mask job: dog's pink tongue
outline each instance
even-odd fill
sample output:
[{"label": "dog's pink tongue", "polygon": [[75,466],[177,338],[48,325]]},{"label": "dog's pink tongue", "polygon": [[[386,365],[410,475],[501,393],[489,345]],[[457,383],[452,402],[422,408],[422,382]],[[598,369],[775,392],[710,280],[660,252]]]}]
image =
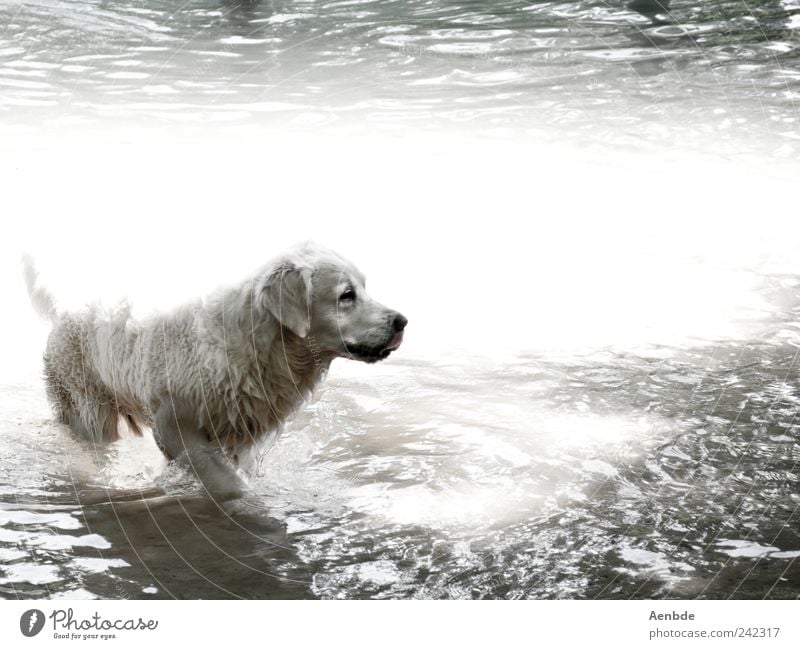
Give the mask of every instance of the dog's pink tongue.
[{"label": "dog's pink tongue", "polygon": [[393,351],[399,348],[402,343],[403,339],[403,332],[401,331],[395,334],[389,342],[387,346],[385,347],[384,351]]}]

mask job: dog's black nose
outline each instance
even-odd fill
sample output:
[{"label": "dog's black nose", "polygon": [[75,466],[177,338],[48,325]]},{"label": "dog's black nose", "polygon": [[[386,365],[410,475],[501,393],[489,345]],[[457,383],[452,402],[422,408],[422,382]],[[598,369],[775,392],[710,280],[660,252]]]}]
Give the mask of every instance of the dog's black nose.
[{"label": "dog's black nose", "polygon": [[408,322],[407,318],[400,313],[396,313],[392,322],[392,325],[395,331],[398,332],[402,331],[404,329]]}]

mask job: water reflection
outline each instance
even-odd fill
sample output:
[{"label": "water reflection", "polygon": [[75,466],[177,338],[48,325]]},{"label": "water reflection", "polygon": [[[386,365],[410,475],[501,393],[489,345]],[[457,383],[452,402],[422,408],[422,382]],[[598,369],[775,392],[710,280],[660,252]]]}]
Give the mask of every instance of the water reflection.
[{"label": "water reflection", "polygon": [[[268,123],[281,127],[460,128],[467,123],[494,134],[504,127],[556,138],[572,137],[612,143],[638,124],[642,141],[664,142],[656,127],[669,123],[672,138],[684,133],[687,145],[731,131],[724,121],[734,119],[738,145],[773,150],[780,145],[795,146],[776,126],[795,121],[798,4],[791,2],[670,3],[668,20],[659,20],[667,2],[641,0],[630,5],[601,2],[545,3],[421,2],[315,3],[194,1],[177,12],[171,3],[65,2],[5,3],[0,16],[8,26],[0,38],[0,79],[5,125],[92,124],[100,120],[155,121],[228,127]],[[723,108],[733,117],[715,118],[711,108]]]},{"label": "water reflection", "polygon": [[284,524],[267,516],[262,507],[240,503],[226,509],[200,496],[168,496],[159,491],[139,492],[88,490],[77,493],[79,504],[52,504],[71,500],[57,492],[46,502],[19,499],[13,503],[0,503],[0,543],[4,565],[0,593],[11,597],[130,598],[215,598],[312,597],[310,576],[290,545]]},{"label": "water reflection", "polygon": [[627,7],[631,10],[637,12],[653,21],[654,24],[661,24],[670,22],[672,19],[670,15],[670,0],[634,0],[628,3]]},{"label": "water reflection", "polygon": [[657,350],[653,356],[609,351],[558,359],[535,351],[507,362],[400,360],[365,377],[357,371],[335,373],[321,397],[262,460],[253,475],[251,500],[225,508],[200,496],[187,475],[180,481],[158,478],[161,487],[121,490],[75,480],[43,497],[29,498],[22,488],[0,508],[0,546],[5,564],[0,585],[5,596],[198,597],[579,597],[793,597],[799,573],[800,536],[792,522],[798,506],[798,366],[800,338],[793,320],[772,322],[756,340]]}]

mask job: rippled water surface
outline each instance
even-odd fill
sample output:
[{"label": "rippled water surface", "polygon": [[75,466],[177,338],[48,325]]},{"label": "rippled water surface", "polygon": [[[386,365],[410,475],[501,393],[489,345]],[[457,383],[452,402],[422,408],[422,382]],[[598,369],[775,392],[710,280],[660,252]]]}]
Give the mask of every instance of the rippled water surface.
[{"label": "rippled water surface", "polygon": [[649,352],[599,351],[569,355],[532,352],[497,362],[459,355],[436,358],[395,358],[375,368],[341,362],[314,401],[251,474],[252,492],[246,499],[223,506],[201,496],[189,475],[164,463],[150,441],[124,440],[102,451],[77,442],[50,421],[40,385],[5,386],[2,391],[4,419],[0,442],[4,472],[0,480],[0,591],[6,597],[216,597],[629,598],[634,597],[795,598],[800,584],[798,393],[800,342],[796,305],[787,306],[785,295],[798,289],[797,277],[776,277],[764,283],[763,296],[781,306],[752,340],[696,342],[685,348],[652,347]]},{"label": "rippled water surface", "polygon": [[[792,213],[796,191],[781,196],[753,178],[694,161],[675,179],[608,164],[605,151],[615,148],[669,155],[691,149],[772,166],[797,159],[800,85],[800,2],[670,2],[668,14],[654,2],[540,2],[445,0],[279,0],[247,3],[219,0],[4,0],[0,4],[0,143],[60,133],[74,136],[58,154],[9,156],[17,217],[61,254],[63,275],[109,230],[125,232],[121,249],[184,279],[188,268],[224,266],[200,242],[240,228],[256,243],[282,222],[296,224],[316,214],[313,236],[349,210],[361,218],[330,224],[327,233],[361,234],[381,249],[409,298],[409,341],[378,367],[338,361],[319,393],[251,472],[249,496],[224,506],[204,497],[191,476],[164,461],[150,439],[126,440],[98,450],[76,440],[52,421],[36,371],[40,349],[24,349],[25,316],[7,320],[0,393],[0,596],[134,598],[796,598],[800,592],[800,344],[796,231],[773,225]],[[269,129],[316,134],[455,132],[514,139],[538,155],[538,166],[515,165],[501,152],[480,160],[467,143],[447,160],[414,148],[396,159],[392,147],[351,148],[363,166],[284,141],[285,157],[273,154]],[[103,149],[105,135],[130,124],[157,133],[134,148]],[[558,143],[589,149],[596,166],[589,169],[549,155]],[[161,133],[197,134],[193,148],[152,149]],[[738,230],[702,221],[738,208]],[[239,161],[236,147],[257,132],[257,154]],[[659,248],[625,243],[641,224]],[[436,344],[442,329],[452,332],[455,352]],[[167,263],[178,250],[195,258],[192,266]],[[221,133],[227,147],[212,149],[202,137]],[[530,239],[514,223],[531,222]],[[97,148],[81,147],[90,133]]]},{"label": "rippled water surface", "polygon": [[294,128],[347,128],[356,124],[388,129],[464,128],[492,134],[526,133],[550,138],[632,145],[652,143],[735,152],[757,151],[789,156],[797,154],[797,100],[800,95],[798,40],[800,5],[794,0],[703,2],[672,0],[668,19],[660,20],[656,1],[622,2],[554,2],[415,0],[252,0],[126,1],[72,0],[5,0],[0,7],[0,113],[5,127],[52,129],[120,120],[153,125],[238,127],[255,124]]}]

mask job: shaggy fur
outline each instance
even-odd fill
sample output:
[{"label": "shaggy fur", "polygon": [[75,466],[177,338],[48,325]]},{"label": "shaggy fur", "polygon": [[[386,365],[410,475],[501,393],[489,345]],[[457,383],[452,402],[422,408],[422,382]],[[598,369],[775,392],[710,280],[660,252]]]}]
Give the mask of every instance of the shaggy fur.
[{"label": "shaggy fur", "polygon": [[126,304],[109,311],[96,305],[78,313],[59,313],[51,295],[37,284],[36,271],[30,259],[24,259],[26,284],[36,311],[53,323],[44,357],[47,393],[58,420],[94,443],[116,441],[122,424],[137,434],[150,427],[160,448],[170,460],[185,452],[199,464],[224,465],[223,457],[237,465],[241,452],[276,434],[324,376],[333,358],[344,357],[370,362],[384,359],[401,344],[406,318],[374,301],[365,292],[363,275],[340,255],[307,243],[270,262],[240,284],[165,313],[140,321],[134,320]]}]

